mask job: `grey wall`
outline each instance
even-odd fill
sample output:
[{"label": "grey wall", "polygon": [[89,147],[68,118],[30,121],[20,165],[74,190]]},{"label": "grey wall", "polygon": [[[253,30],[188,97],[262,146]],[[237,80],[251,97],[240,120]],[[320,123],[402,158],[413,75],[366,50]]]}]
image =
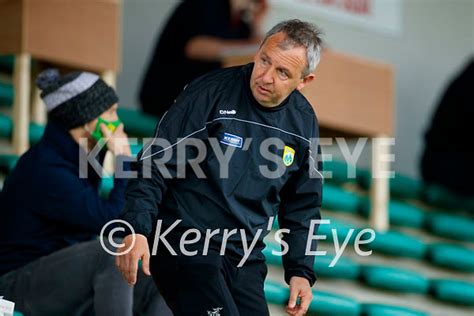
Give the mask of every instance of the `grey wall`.
[{"label": "grey wall", "polygon": [[[404,0],[403,5],[403,30],[400,36],[382,34],[345,25],[303,14],[299,11],[283,10],[271,10],[265,24],[266,28],[283,19],[295,17],[312,21],[322,27],[325,32],[325,40],[329,47],[344,52],[392,64],[396,72],[396,144],[394,150],[396,157],[395,170],[416,176],[419,156],[422,149],[422,135],[428,124],[437,101],[449,79],[467,60],[468,56],[474,52],[474,0]],[[118,80],[118,87],[122,106],[137,107],[136,95],[143,71],[156,37],[157,32],[176,2],[172,0],[125,0],[123,15],[123,68]]]}]

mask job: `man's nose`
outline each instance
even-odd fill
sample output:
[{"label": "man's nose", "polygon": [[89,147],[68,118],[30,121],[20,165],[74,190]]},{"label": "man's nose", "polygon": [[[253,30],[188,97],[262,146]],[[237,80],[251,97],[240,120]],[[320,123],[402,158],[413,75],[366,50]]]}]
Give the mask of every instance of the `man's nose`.
[{"label": "man's nose", "polygon": [[267,84],[272,84],[274,80],[273,77],[273,71],[271,69],[267,69],[264,73],[262,77],[262,83]]}]

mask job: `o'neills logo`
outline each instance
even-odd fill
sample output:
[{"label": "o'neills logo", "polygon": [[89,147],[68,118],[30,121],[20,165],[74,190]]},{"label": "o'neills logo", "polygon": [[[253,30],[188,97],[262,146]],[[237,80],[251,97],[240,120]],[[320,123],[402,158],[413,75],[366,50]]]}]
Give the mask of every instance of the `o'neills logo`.
[{"label": "o'neills logo", "polygon": [[222,115],[235,115],[237,113],[236,110],[221,110],[218,112]]}]

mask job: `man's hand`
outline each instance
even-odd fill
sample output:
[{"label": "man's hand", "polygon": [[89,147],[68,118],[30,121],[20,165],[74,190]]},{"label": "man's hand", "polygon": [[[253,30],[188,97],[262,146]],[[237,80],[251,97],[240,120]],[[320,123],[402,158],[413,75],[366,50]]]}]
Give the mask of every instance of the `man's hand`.
[{"label": "man's hand", "polygon": [[[130,285],[134,285],[137,279],[138,263],[139,259],[143,260],[142,261],[142,268],[143,272],[147,275],[151,275],[149,267],[150,255],[147,238],[143,235],[135,234],[136,239],[134,247],[127,253],[123,255],[116,257],[116,264],[119,270],[122,274],[125,279]],[[122,252],[129,248],[132,243],[133,239],[133,235],[128,235],[123,239],[124,246],[118,249],[117,252],[118,253]]]},{"label": "man's hand", "polygon": [[[310,304],[313,297],[312,291],[309,282],[306,278],[294,276],[290,280],[289,286],[290,290],[290,296],[286,310],[289,315],[301,316],[306,314]],[[299,305],[296,304],[299,296],[300,300]]]}]

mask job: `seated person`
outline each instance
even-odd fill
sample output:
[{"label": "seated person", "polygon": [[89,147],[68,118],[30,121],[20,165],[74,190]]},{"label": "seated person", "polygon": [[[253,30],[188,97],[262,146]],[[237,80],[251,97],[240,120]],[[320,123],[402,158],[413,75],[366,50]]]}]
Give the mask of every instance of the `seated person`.
[{"label": "seated person", "polygon": [[[16,308],[27,315],[80,315],[84,314],[107,315],[170,315],[150,276],[142,275],[135,288],[129,287],[115,267],[114,258],[103,249],[97,237],[104,225],[108,222],[119,217],[124,205],[125,179],[114,178],[114,187],[107,199],[101,198],[98,191],[101,178],[88,159],[84,159],[101,139],[106,137],[106,147],[115,155],[117,162],[131,155],[129,143],[116,112],[118,99],[116,93],[95,74],[84,72],[71,73],[61,78],[57,70],[50,69],[41,73],[37,79],[37,85],[42,91],[41,96],[48,109],[49,122],[40,142],[28,150],[19,160],[15,168],[6,180],[0,199],[0,295],[16,303]],[[104,155],[103,151],[96,160],[101,163]],[[117,167],[123,168],[118,162]]]}]

